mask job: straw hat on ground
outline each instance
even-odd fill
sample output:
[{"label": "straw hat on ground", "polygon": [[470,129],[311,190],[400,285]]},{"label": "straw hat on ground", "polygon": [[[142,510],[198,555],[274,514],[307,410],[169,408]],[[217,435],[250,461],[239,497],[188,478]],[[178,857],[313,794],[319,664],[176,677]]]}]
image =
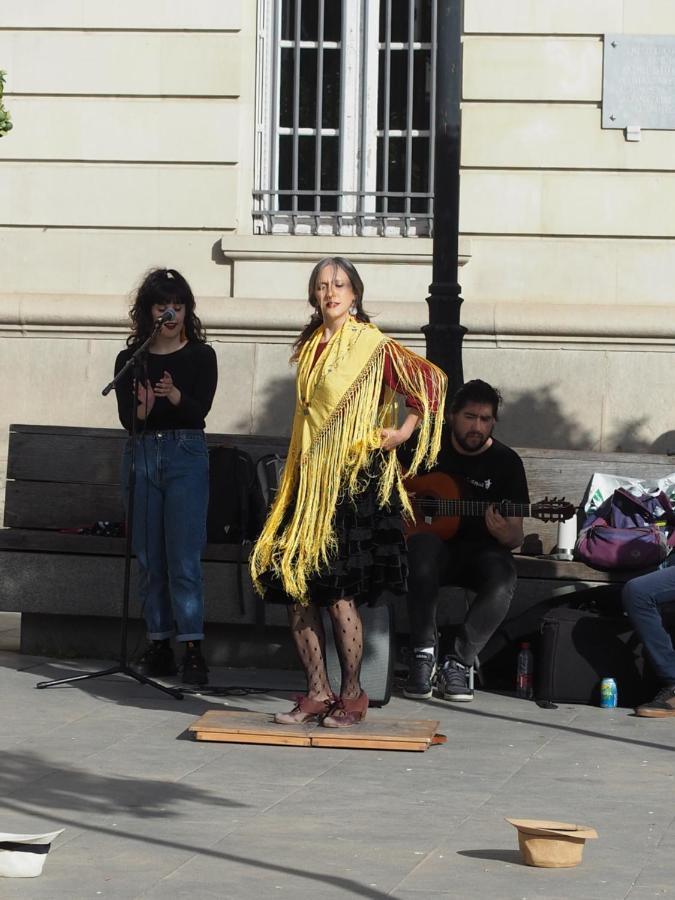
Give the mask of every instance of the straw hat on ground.
[{"label": "straw hat on ground", "polygon": [[592,827],[553,821],[506,818],[506,821],[515,826],[518,832],[519,847],[525,863],[532,866],[558,868],[576,866],[581,862],[584,844],[587,839],[594,839],[598,837],[597,832]]}]

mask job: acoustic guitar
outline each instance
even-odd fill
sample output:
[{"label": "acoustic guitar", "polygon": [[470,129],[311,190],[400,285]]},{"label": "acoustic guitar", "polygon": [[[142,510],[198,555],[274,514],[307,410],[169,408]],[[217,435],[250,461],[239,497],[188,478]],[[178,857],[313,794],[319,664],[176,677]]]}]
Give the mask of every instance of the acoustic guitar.
[{"label": "acoustic guitar", "polygon": [[562,498],[546,498],[541,502],[532,504],[514,503],[508,500],[494,501],[476,500],[463,497],[463,484],[457,479],[440,471],[406,478],[404,483],[409,495],[416,521],[407,524],[407,534],[424,533],[434,533],[444,540],[452,539],[458,531],[461,519],[466,516],[484,517],[487,509],[493,505],[503,517],[533,517],[545,522],[556,522],[568,520],[576,514],[576,506]]}]

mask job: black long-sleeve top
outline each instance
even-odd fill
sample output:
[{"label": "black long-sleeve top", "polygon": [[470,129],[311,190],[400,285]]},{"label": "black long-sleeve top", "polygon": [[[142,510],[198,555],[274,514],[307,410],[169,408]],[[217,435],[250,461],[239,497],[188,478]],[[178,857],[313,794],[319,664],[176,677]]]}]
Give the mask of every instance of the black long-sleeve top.
[{"label": "black long-sleeve top", "polygon": [[[211,407],[217,383],[217,360],[213,348],[206,344],[195,341],[170,354],[147,354],[147,381],[152,387],[162,378],[164,371],[170,372],[174,385],[181,391],[181,401],[176,407],[165,397],[157,397],[145,423],[145,430],[156,431],[175,429],[204,429],[205,419]],[[132,369],[115,385],[120,423],[130,433],[132,428],[132,417],[138,408],[138,402],[133,393]],[[115,375],[119,372],[132,354],[134,348],[127,348],[118,354],[115,364]],[[143,420],[137,418],[136,427],[139,432],[143,427]]]}]

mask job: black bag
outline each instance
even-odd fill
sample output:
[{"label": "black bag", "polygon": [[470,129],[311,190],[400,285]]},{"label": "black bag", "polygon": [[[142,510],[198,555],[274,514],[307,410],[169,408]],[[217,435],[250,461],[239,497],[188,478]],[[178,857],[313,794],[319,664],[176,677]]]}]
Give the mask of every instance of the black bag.
[{"label": "black bag", "polygon": [[549,611],[565,602],[558,596],[552,596],[533,605],[518,604],[517,595],[507,616],[482,649],[479,658],[480,667],[477,673],[480,677],[481,686],[485,688],[512,691],[516,689],[517,661],[520,643],[528,641],[534,649],[538,643],[542,619]]},{"label": "black bag", "polygon": [[[256,539],[262,527],[265,509],[252,457],[246,452],[236,447],[217,446],[209,449],[209,503],[207,517],[207,541],[214,543],[232,543],[238,546],[237,567],[237,587],[241,612],[245,613],[245,603],[243,579],[244,545]],[[256,603],[256,621],[264,624],[264,608],[261,601]]]},{"label": "black bag", "polygon": [[[535,694],[536,700],[600,705],[600,683],[603,678],[612,677],[616,680],[619,706],[634,707],[650,699],[656,689],[653,677],[644,662],[641,643],[627,616],[621,613],[620,586],[606,589],[598,588],[582,592],[572,601],[548,612],[541,621],[540,634],[535,659]],[[603,596],[596,600],[590,598],[596,591]]]},{"label": "black bag", "polygon": [[286,461],[285,457],[275,454],[268,454],[259,458],[256,467],[256,471],[258,482],[264,505],[266,510],[270,508],[278,490],[282,472]]},{"label": "black bag", "polygon": [[248,453],[236,447],[217,446],[209,449],[209,503],[207,517],[207,540],[212,543],[239,543],[255,540],[261,528],[264,511],[264,503],[261,496],[253,460]]}]

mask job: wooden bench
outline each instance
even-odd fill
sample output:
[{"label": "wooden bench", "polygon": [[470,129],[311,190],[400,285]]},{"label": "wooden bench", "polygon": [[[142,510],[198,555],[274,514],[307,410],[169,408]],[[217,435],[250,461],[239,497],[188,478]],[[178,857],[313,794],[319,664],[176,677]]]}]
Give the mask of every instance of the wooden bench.
[{"label": "wooden bench", "polygon": [[[675,472],[675,459],[666,455],[518,448],[526,470],[531,501],[536,502],[546,497],[564,497],[576,506],[582,502],[588,483],[595,472],[626,477],[659,479]],[[567,587],[593,586],[614,583],[620,584],[640,573],[620,571],[605,572],[593,569],[580,562],[551,559],[548,555],[555,549],[558,527],[556,523],[545,523],[532,519],[525,519],[525,541],[520,553],[514,554],[518,576],[518,587],[509,616],[514,618],[535,602]]]},{"label": "wooden bench", "polygon": [[[59,529],[88,526],[97,521],[122,522],[123,513],[119,482],[119,462],[126,435],[122,430],[12,425],[10,431],[4,523],[0,536],[0,610],[22,612],[22,651],[55,656],[113,655],[117,647],[117,621],[121,605],[124,545],[123,538],[61,533]],[[213,663],[227,665],[257,665],[262,658],[268,667],[292,667],[296,664],[292,646],[280,637],[287,623],[284,609],[269,605],[264,608],[265,636],[261,638],[261,607],[246,578],[242,610],[236,581],[237,546],[208,543],[204,553],[205,612]],[[557,495],[578,504],[594,471],[654,478],[669,474],[675,467],[672,458],[650,454],[602,453],[524,448],[518,450],[524,462],[533,502]],[[625,581],[625,573],[602,573],[575,562],[556,561],[541,555],[551,552],[557,535],[557,524],[527,519],[525,548],[535,547],[538,555],[516,554],[519,583],[512,611],[514,615],[563,586]],[[209,434],[208,444],[233,444],[249,452],[255,460],[269,452],[286,453],[288,438],[251,435]],[[404,600],[395,602],[395,628],[400,635],[408,632]],[[439,624],[457,621],[458,604],[451,601],[440,606]],[[132,603],[131,616],[139,617],[139,609]],[[236,640],[227,640],[235,628]],[[444,588],[453,595],[463,593]]]},{"label": "wooden bench", "polygon": [[[125,519],[119,481],[120,459],[126,436],[123,430],[19,425],[10,426],[4,521],[5,528],[0,531],[0,610],[22,612],[21,652],[58,656],[106,656],[115,654],[123,587],[124,538],[65,533],[60,530],[87,527],[99,521],[119,523]],[[258,640],[261,607],[248,580],[244,579],[243,609],[237,585],[236,570],[239,548],[231,544],[207,544],[203,556],[206,621],[226,629],[231,626],[250,626],[227,651],[227,658],[213,660],[222,664],[240,664],[257,656],[249,642]],[[255,461],[266,453],[286,453],[287,438],[244,435],[209,434],[207,443],[235,445],[249,452]],[[290,648],[281,643],[265,650],[269,666],[282,668],[294,658]],[[286,627],[285,611],[269,605],[264,611],[269,626]],[[130,616],[141,619],[133,587]]]}]

